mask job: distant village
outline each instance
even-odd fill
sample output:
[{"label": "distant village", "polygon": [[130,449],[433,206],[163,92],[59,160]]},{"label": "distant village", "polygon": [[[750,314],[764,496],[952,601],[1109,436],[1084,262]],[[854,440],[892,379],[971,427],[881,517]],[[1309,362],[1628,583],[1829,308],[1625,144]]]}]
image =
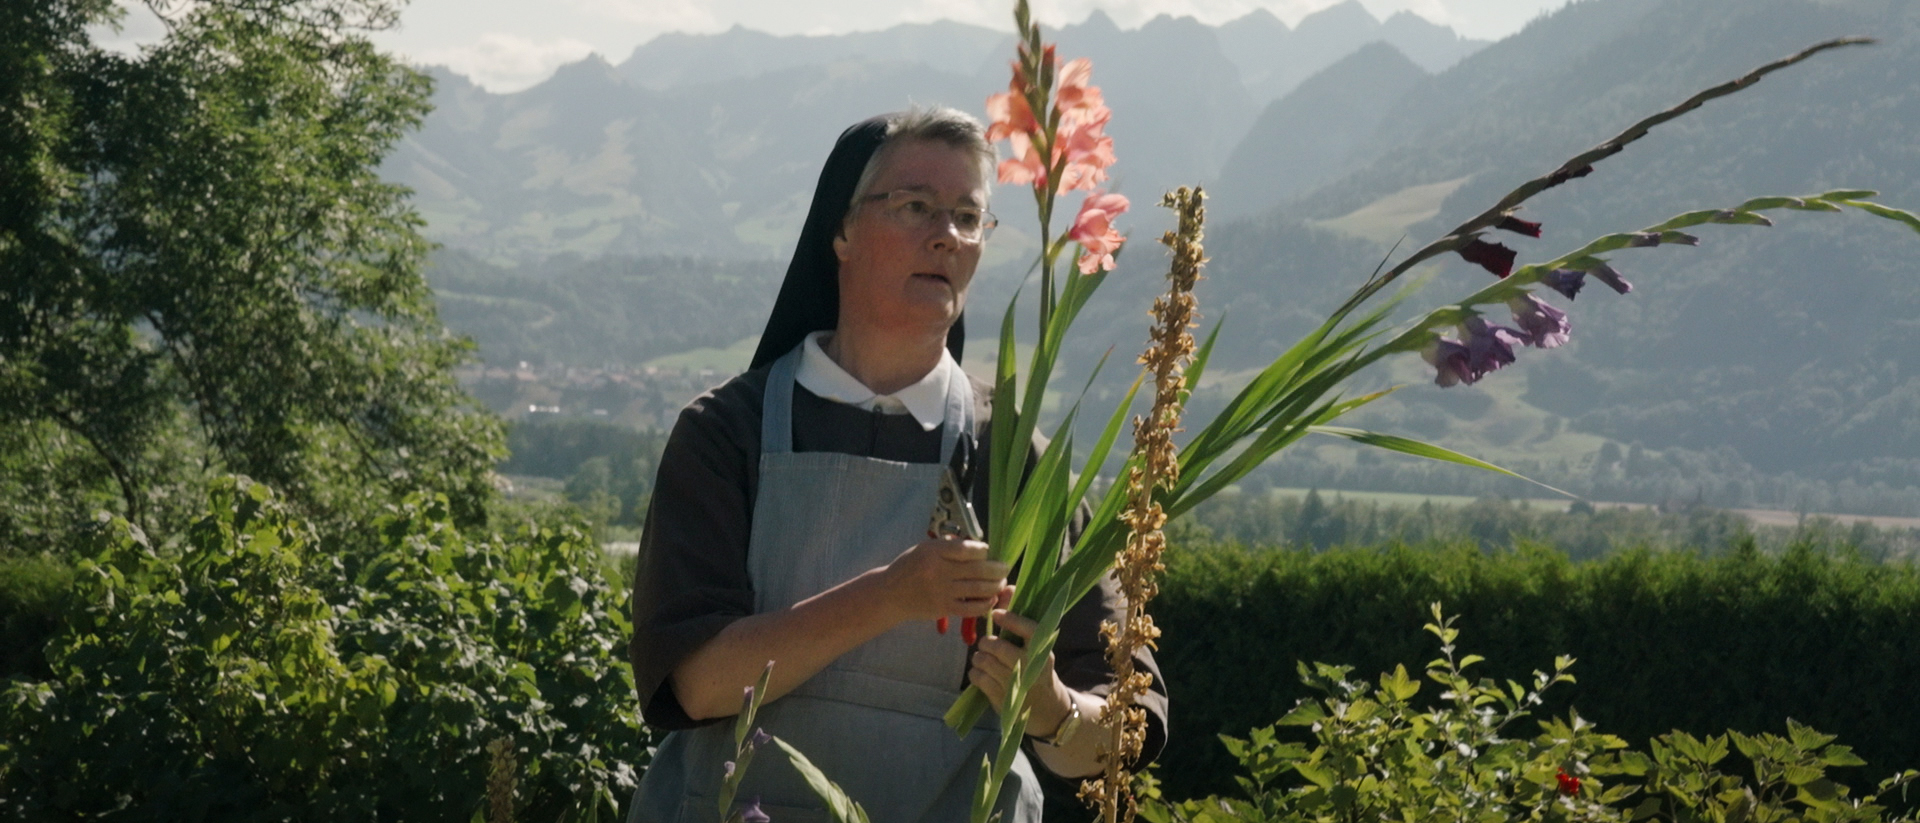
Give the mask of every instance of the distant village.
[{"label": "distant village", "polygon": [[701,393],[732,376],[710,368],[665,368],[650,366],[625,366],[585,367],[556,363],[536,365],[523,361],[512,367],[493,365],[471,365],[455,370],[461,384],[493,411],[513,421],[541,415],[595,419],[636,429],[669,429],[681,408]]}]

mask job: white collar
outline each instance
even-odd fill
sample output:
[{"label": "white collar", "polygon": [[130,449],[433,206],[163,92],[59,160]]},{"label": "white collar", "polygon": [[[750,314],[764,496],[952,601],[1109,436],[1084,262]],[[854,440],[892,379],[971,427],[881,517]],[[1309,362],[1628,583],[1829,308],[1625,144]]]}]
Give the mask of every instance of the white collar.
[{"label": "white collar", "polygon": [[888,395],[878,395],[825,354],[822,343],[832,332],[819,330],[808,335],[802,345],[802,358],[795,374],[795,382],[821,398],[883,413],[910,413],[923,430],[932,431],[945,423],[947,398],[951,380],[963,373],[948,351],[943,348],[941,362],[917,382]]}]

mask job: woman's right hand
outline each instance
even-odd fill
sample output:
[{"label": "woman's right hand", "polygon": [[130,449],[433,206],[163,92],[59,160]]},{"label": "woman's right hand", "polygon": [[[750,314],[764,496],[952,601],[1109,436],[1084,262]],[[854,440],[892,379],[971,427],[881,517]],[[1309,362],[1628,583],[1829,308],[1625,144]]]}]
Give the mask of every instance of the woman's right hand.
[{"label": "woman's right hand", "polygon": [[932,620],[945,616],[976,617],[987,615],[993,607],[997,596],[1006,583],[1008,564],[988,559],[988,545],[980,541],[930,538],[911,547],[884,568],[883,573],[889,598],[901,621]]}]

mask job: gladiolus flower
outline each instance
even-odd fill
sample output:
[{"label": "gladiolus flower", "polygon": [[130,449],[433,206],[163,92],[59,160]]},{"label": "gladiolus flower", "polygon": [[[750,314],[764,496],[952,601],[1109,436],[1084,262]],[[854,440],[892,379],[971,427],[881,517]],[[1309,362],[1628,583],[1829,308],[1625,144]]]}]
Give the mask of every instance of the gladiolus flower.
[{"label": "gladiolus flower", "polygon": [[723,778],[731,778],[734,774],[736,770],[736,765],[734,761],[725,761],[723,764]]},{"label": "gladiolus flower", "polygon": [[1515,251],[1497,243],[1491,243],[1475,238],[1457,252],[1467,261],[1481,266],[1494,275],[1503,279],[1510,275],[1517,255]]},{"label": "gladiolus flower", "polygon": [[1588,271],[1590,273],[1613,289],[1618,293],[1623,295],[1629,293],[1632,289],[1632,285],[1623,279],[1617,271],[1604,263]]},{"label": "gladiolus flower", "polygon": [[756,748],[764,746],[772,741],[772,736],[764,730],[764,728],[757,727],[750,738],[752,745]]},{"label": "gladiolus flower", "polygon": [[[1115,162],[1111,138],[1103,132],[1112,115],[1105,105],[1099,87],[1091,85],[1091,60],[1081,58],[1068,62],[1059,72],[1053,107],[1058,126],[1052,140],[1050,156],[1043,156],[1035,142],[1044,137],[1044,126],[1029,104],[1030,80],[1017,61],[1007,92],[991,95],[986,102],[990,122],[986,137],[991,141],[1006,139],[1010,146],[1010,157],[999,164],[997,171],[999,182],[1032,185],[1039,189],[1054,184],[1056,191],[1092,190],[1107,179],[1106,169]],[[1042,60],[1050,66],[1054,58],[1053,45],[1047,45]],[[1053,166],[1063,166],[1059,181],[1048,180]]]},{"label": "gladiolus flower", "polygon": [[770,817],[759,807],[759,799],[757,796],[754,801],[743,808],[740,817],[743,823],[770,823]]},{"label": "gladiolus flower", "polygon": [[1483,318],[1476,316],[1467,319],[1461,326],[1464,338],[1463,343],[1468,351],[1468,368],[1474,372],[1475,379],[1512,363],[1515,359],[1513,346],[1526,344],[1526,338],[1519,332],[1510,328],[1487,323]]},{"label": "gladiolus flower", "polygon": [[1556,777],[1560,793],[1565,796],[1572,796],[1577,794],[1581,787],[1581,780],[1562,769],[1557,772]]},{"label": "gladiolus flower", "polygon": [[1515,324],[1531,345],[1543,349],[1556,347],[1565,343],[1570,335],[1570,325],[1564,312],[1529,295],[1521,295],[1510,299],[1508,303],[1513,312]]},{"label": "gladiolus flower", "polygon": [[1422,357],[1437,370],[1435,383],[1443,387],[1450,387],[1460,383],[1470,384],[1479,378],[1468,367],[1469,354],[1465,346],[1455,341],[1440,337],[1436,337],[1435,341],[1422,352]]},{"label": "gladiolus flower", "polygon": [[1562,268],[1551,270],[1541,276],[1541,283],[1564,295],[1570,300],[1574,299],[1579,291],[1583,288],[1586,272],[1580,270]]},{"label": "gladiolus flower", "polygon": [[1020,88],[1024,84],[1016,65],[1016,78],[1009,91],[992,95],[986,101],[986,111],[990,120],[986,135],[989,141],[1007,139],[1017,135],[1028,135],[1038,131],[1039,127],[1024,92]]},{"label": "gladiolus flower", "polygon": [[1501,219],[1496,228],[1539,239],[1542,235],[1542,224],[1538,222],[1527,221],[1508,215]]},{"label": "gladiolus flower", "polygon": [[1055,100],[1056,108],[1064,113],[1074,109],[1104,109],[1103,96],[1099,87],[1090,85],[1091,73],[1091,61],[1087,58],[1078,58],[1068,62],[1060,71],[1058,91]]},{"label": "gladiolus flower", "polygon": [[1097,271],[1110,270],[1116,265],[1111,253],[1119,249],[1124,240],[1112,224],[1115,218],[1129,209],[1129,200],[1123,195],[1098,192],[1087,197],[1067,236],[1085,249],[1079,261],[1079,269],[1082,274],[1091,274]]},{"label": "gladiolus flower", "polygon": [[1037,187],[1044,184],[1036,181],[1044,181],[1047,175],[1047,168],[1028,135],[1020,132],[1009,137],[1011,156],[998,165],[997,174],[999,182],[1015,184],[1033,184]]},{"label": "gladiolus flower", "polygon": [[1115,163],[1112,138],[1103,132],[1111,116],[1110,110],[1103,106],[1063,114],[1057,136],[1055,156],[1067,159],[1059,188],[1061,192],[1078,189],[1091,190],[1107,179],[1106,169]]}]

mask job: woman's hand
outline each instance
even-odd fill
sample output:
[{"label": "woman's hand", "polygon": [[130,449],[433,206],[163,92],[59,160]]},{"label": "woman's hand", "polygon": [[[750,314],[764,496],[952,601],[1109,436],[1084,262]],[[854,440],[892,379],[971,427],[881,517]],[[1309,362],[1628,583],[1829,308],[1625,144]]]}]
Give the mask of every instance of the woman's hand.
[{"label": "woman's hand", "polygon": [[929,538],[905,551],[883,569],[885,589],[901,622],[913,620],[933,620],[950,614],[970,618],[986,615],[994,605],[996,596],[1006,585],[1009,564],[988,559],[988,544],[971,540]]},{"label": "woman's hand", "polygon": [[[1005,716],[1005,704],[1012,682],[1013,667],[1025,655],[1024,643],[1031,640],[1037,628],[1036,621],[1005,610],[1011,599],[1013,587],[1008,586],[1001,590],[992,613],[993,625],[998,629],[1019,638],[1022,642],[1018,644],[1002,636],[994,635],[981,638],[972,659],[969,682],[981,689],[997,712]],[[1049,652],[1043,663],[1039,680],[1027,696],[1026,707],[1030,711],[1027,734],[1045,738],[1057,729],[1069,713],[1073,694],[1055,673],[1053,654]]]}]

